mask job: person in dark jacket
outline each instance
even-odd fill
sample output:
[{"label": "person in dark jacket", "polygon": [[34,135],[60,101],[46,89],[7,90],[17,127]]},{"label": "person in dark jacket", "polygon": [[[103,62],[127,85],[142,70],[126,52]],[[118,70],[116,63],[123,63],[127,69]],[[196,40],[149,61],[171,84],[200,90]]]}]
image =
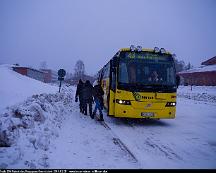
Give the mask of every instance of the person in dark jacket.
[{"label": "person in dark jacket", "polygon": [[97,111],[98,110],[99,110],[100,116],[99,122],[100,121],[104,121],[103,117],[102,108],[103,102],[103,98],[104,92],[99,82],[97,81],[94,82],[94,87],[93,96],[94,94],[95,107],[93,113],[91,117],[93,119]]},{"label": "person in dark jacket", "polygon": [[78,84],[77,87],[75,97],[75,102],[78,102],[78,96],[79,98],[79,104],[80,112],[83,113],[84,112],[83,99],[83,90],[84,84],[82,80],[80,79]]},{"label": "person in dark jacket", "polygon": [[83,90],[83,102],[84,114],[87,115],[87,109],[89,106],[89,113],[91,117],[92,115],[92,111],[93,95],[93,87],[89,80],[88,79],[84,85]]},{"label": "person in dark jacket", "polygon": [[177,89],[179,87],[180,81],[180,76],[178,75],[176,75],[176,81]]}]

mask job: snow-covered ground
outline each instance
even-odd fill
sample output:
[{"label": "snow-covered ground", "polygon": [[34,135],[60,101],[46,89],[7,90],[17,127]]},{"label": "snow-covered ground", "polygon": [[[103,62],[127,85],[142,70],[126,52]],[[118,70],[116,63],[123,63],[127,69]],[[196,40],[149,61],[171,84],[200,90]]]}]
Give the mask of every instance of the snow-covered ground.
[{"label": "snow-covered ground", "polygon": [[54,93],[58,91],[58,88],[53,86],[53,87],[37,80],[31,79],[30,81],[28,76],[20,75],[20,74],[12,70],[12,65],[0,65],[0,110],[6,107],[6,106],[10,106],[16,103],[22,102],[24,100],[28,97],[34,95],[32,94],[49,93]]},{"label": "snow-covered ground", "polygon": [[[116,119],[104,116],[106,124],[112,129],[107,129],[99,122],[79,113],[78,103],[74,102],[75,87],[63,85],[62,93],[58,93],[56,87],[39,82],[35,83],[35,80],[17,74],[4,66],[0,67],[0,71],[4,71],[5,77],[0,79],[4,83],[8,83],[8,85],[0,85],[1,96],[0,101],[1,105],[0,114],[0,147],[0,168],[111,168],[136,168],[134,169],[147,168],[216,168],[216,135],[214,134],[216,130],[216,103],[215,99],[216,87],[193,87],[192,92],[190,87],[180,86],[178,90],[177,107],[176,119],[170,120],[138,120]],[[132,155],[119,144],[118,139],[122,141]],[[27,90],[23,89],[23,83],[29,85]],[[18,94],[16,100],[11,94]],[[43,90],[45,85],[48,90]],[[16,85],[11,82],[16,81]]]},{"label": "snow-covered ground", "polygon": [[178,93],[177,93],[179,98],[186,98],[198,101],[203,101],[205,105],[207,102],[208,104],[211,103],[215,105],[216,101],[216,87],[214,86],[207,86],[209,87],[203,86],[179,86]]}]

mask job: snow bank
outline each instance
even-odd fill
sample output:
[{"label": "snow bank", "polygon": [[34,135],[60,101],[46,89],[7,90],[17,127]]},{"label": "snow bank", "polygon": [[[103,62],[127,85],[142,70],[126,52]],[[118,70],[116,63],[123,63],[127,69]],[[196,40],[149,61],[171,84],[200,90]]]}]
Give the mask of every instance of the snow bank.
[{"label": "snow bank", "polygon": [[20,74],[12,70],[12,65],[0,65],[0,75],[1,73],[0,82],[0,106],[0,110],[4,109],[6,106],[10,106],[14,104],[18,103],[26,99],[26,98],[35,94],[48,93],[54,93],[58,92],[58,87],[49,85],[44,83]]},{"label": "snow bank", "polygon": [[0,65],[0,75],[1,73],[0,82],[0,134],[0,168],[17,168],[15,167],[24,168],[36,168],[41,167],[43,168],[48,166],[46,150],[48,152],[50,140],[58,136],[58,129],[64,119],[64,114],[71,110],[72,92],[68,89],[64,88],[62,92],[58,93],[58,86],[52,86],[20,74],[12,70],[12,65]]},{"label": "snow bank", "polygon": [[185,98],[194,100],[199,101],[203,101],[211,103],[216,104],[216,86],[184,86],[179,86],[178,90],[177,91],[177,96],[181,98]]},{"label": "snow bank", "polygon": [[48,158],[46,152],[49,148],[50,140],[54,138],[58,137],[58,130],[61,126],[61,124],[64,119],[64,115],[71,111],[72,106],[71,105],[73,99],[72,96],[73,96],[72,91],[64,89],[61,93],[51,94],[46,94],[34,95],[23,102],[7,108],[4,112],[0,114],[0,168],[7,168],[9,165],[11,169],[14,165],[19,164],[19,168],[40,168],[38,167],[46,168],[49,166],[47,160]]}]

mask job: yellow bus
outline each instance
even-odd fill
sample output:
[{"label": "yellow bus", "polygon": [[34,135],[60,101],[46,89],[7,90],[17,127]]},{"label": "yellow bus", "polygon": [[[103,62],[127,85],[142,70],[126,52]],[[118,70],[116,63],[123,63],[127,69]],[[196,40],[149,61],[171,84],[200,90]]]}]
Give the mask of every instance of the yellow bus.
[{"label": "yellow bus", "polygon": [[107,115],[112,117],[127,118],[141,118],[164,119],[171,119],[175,118],[176,106],[176,93],[177,89],[176,82],[176,72],[174,62],[174,54],[169,53],[163,48],[145,49],[140,46],[135,47],[133,44],[130,48],[121,48],[111,59],[97,74],[97,80],[100,82],[105,94],[103,98],[104,106],[107,111]]}]

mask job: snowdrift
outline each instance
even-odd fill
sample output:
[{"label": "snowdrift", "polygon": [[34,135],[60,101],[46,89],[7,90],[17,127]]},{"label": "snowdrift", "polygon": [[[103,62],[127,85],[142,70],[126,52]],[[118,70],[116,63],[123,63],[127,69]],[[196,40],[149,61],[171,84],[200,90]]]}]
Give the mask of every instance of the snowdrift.
[{"label": "snowdrift", "polygon": [[[34,168],[43,167],[48,167],[48,164],[44,158],[48,158],[43,153],[49,149],[49,143],[52,138],[58,137],[58,130],[61,126],[61,124],[64,119],[64,115],[71,111],[71,104],[73,99],[71,92],[65,90],[61,93],[51,94],[46,94],[34,95],[22,103],[9,107],[0,115],[0,147],[2,147],[0,150],[1,154],[0,159],[0,168],[7,168],[8,165],[14,165],[17,161],[22,159],[27,160],[22,163],[25,163],[24,167]],[[41,154],[40,160],[28,162],[28,153],[31,153],[31,157],[35,154]]]}]

